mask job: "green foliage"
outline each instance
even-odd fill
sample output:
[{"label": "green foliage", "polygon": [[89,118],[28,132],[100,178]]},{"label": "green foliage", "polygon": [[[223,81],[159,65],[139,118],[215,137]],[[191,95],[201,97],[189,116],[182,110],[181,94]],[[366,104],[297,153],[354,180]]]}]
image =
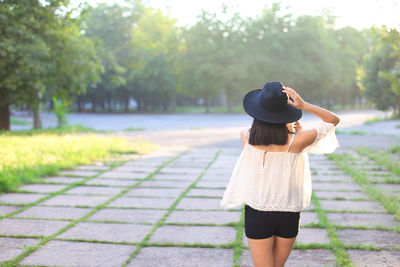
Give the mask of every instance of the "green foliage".
[{"label": "green foliage", "polygon": [[67,124],[67,120],[68,106],[65,102],[61,101],[58,101],[53,95],[52,99],[54,107],[54,113],[56,114],[57,118],[57,123],[59,128],[60,128]]},{"label": "green foliage", "polygon": [[364,95],[374,103],[377,109],[383,110],[394,109],[398,113],[400,106],[400,91],[392,90],[391,77],[387,72],[392,72],[397,65],[399,60],[392,45],[382,41],[382,38],[387,35],[387,30],[384,26],[383,28],[377,28],[370,34],[373,42],[370,52],[365,57],[363,63],[363,67],[359,70],[359,74],[358,78],[360,82],[359,85]]},{"label": "green foliage", "polygon": [[[79,25],[79,19],[74,19],[70,16],[74,10],[66,11],[70,1],[53,0],[47,3],[37,0],[23,0],[16,2],[1,3],[0,8],[0,30],[2,34],[0,41],[0,107],[7,107],[13,104],[25,104],[37,109],[42,102],[46,100],[46,95],[53,95],[60,99],[68,99],[75,94],[85,93],[86,84],[98,80],[98,71],[97,56],[94,52],[92,40],[82,36]],[[9,115],[0,114],[0,120],[5,121],[4,117]],[[2,124],[2,129],[9,130],[7,126]]]},{"label": "green foliage", "polygon": [[[178,27],[175,20],[156,9],[146,7],[138,0],[133,0],[118,4],[101,3],[93,7],[87,6],[78,10],[71,8],[70,1],[53,0],[46,4],[38,0],[24,0],[11,4],[1,4],[0,9],[0,28],[2,32],[0,43],[0,108],[14,104],[28,104],[35,108],[53,96],[65,102],[77,101],[79,111],[83,110],[84,104],[91,102],[93,111],[129,110],[130,99],[135,98],[139,111],[175,111],[175,105],[204,105],[206,112],[211,111],[210,107],[224,103],[228,108],[228,112],[233,112],[235,106],[240,105],[243,96],[247,91],[261,87],[266,81],[278,80],[298,90],[306,100],[331,108],[353,106],[364,96],[371,100],[380,109],[398,109],[400,101],[399,66],[399,33],[395,30],[380,29],[359,31],[352,27],[336,28],[333,14],[325,12],[319,15],[306,15],[294,17],[287,8],[278,3],[269,4],[256,16],[246,19],[223,4],[220,12],[202,12],[193,26]],[[0,128],[5,126],[0,115]],[[72,18],[74,12],[79,15]]]}]

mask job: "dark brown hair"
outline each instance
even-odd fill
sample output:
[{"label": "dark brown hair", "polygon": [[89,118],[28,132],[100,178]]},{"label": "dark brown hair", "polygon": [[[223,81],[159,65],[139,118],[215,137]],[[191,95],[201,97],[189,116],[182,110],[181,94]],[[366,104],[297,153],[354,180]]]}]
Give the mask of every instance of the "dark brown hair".
[{"label": "dark brown hair", "polygon": [[250,131],[249,140],[249,144],[254,145],[268,145],[272,144],[281,145],[285,145],[288,140],[288,133],[293,133],[288,130],[286,123],[270,123],[258,120],[254,118]]}]

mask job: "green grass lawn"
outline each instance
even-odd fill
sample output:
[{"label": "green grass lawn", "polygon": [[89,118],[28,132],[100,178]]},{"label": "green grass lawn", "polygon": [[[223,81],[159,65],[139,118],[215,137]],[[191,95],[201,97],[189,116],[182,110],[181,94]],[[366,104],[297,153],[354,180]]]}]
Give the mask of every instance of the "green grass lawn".
[{"label": "green grass lawn", "polygon": [[0,133],[0,192],[15,190],[21,184],[32,182],[42,177],[57,174],[59,170],[72,168],[77,165],[84,164],[89,164],[93,161],[113,157],[117,158],[119,154],[134,153],[147,153],[157,148],[157,146],[141,140],[131,141],[118,137],[111,137],[89,132],[77,134],[65,133],[61,130],[54,130],[27,131],[14,133]]}]

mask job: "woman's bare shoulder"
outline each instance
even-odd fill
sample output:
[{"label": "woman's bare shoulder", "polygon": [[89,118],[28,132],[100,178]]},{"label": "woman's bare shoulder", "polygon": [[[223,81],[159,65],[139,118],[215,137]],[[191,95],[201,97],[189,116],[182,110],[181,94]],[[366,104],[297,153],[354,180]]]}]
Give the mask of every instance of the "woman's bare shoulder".
[{"label": "woman's bare shoulder", "polygon": [[303,130],[295,133],[295,137],[292,145],[290,151],[295,152],[300,152],[313,143],[317,137],[317,131],[314,129],[306,129],[308,130]]}]

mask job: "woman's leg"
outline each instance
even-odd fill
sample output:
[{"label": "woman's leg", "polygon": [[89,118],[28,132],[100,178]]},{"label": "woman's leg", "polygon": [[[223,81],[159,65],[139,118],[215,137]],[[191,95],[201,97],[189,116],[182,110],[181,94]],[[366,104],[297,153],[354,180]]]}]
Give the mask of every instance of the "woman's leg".
[{"label": "woman's leg", "polygon": [[292,249],[296,239],[296,237],[290,238],[285,238],[277,236],[276,236],[273,248],[273,255],[274,267],[283,267]]},{"label": "woman's leg", "polygon": [[264,239],[255,239],[247,238],[252,257],[254,267],[274,267],[274,265],[273,248],[275,239],[275,235],[272,236]]}]

